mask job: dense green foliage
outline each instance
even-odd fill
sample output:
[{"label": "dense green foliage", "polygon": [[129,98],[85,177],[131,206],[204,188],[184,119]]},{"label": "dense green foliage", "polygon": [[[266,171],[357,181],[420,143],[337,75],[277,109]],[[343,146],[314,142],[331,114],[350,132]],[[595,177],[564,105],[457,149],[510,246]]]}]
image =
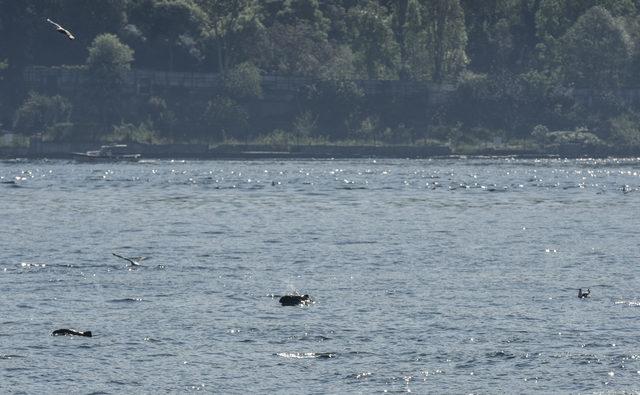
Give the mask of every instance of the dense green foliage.
[{"label": "dense green foliage", "polygon": [[[640,98],[634,89],[640,81],[640,0],[158,0],[0,0],[0,124],[27,134],[41,132],[53,139],[169,141],[290,141],[301,142],[356,141],[372,143],[407,144],[436,140],[457,144],[475,144],[488,141],[527,141],[538,144],[568,143],[640,146]],[[218,74],[222,88],[198,95],[188,90],[131,91],[124,82],[130,69]],[[61,66],[88,76],[88,81],[72,91],[43,90],[32,93],[22,77],[26,66]],[[267,95],[262,86],[264,76],[301,77],[307,82],[289,99]],[[426,86],[421,93],[405,94],[368,93],[359,81],[403,81]],[[50,18],[71,30],[77,39],[71,42],[55,32],[45,19]],[[282,111],[270,111],[277,100],[286,102]],[[446,93],[446,101],[430,101],[429,96]]]},{"label": "dense green foliage", "polygon": [[48,127],[52,127],[59,123],[67,122],[71,111],[71,105],[69,101],[58,95],[51,97],[34,93],[30,93],[23,103],[16,112],[15,125],[16,130],[26,132],[34,130],[41,131]]}]

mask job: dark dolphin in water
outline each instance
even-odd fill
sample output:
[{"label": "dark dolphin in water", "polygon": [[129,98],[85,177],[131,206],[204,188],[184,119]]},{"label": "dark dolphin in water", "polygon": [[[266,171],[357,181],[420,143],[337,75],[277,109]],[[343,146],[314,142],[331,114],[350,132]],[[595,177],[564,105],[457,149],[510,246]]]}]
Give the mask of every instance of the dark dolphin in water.
[{"label": "dark dolphin in water", "polygon": [[588,287],[587,290],[584,292],[582,292],[582,289],[579,289],[578,292],[578,298],[580,298],[581,299],[590,297],[590,290]]},{"label": "dark dolphin in water", "polygon": [[53,331],[51,335],[54,336],[75,336],[92,337],[92,335],[91,331],[83,331],[85,332],[77,331],[72,329],[68,329],[64,328],[65,329],[58,329]]},{"label": "dark dolphin in water", "polygon": [[304,294],[306,295],[288,295],[282,296],[279,300],[280,303],[284,306],[289,306],[306,305],[311,303],[312,301],[309,296],[309,295]]}]

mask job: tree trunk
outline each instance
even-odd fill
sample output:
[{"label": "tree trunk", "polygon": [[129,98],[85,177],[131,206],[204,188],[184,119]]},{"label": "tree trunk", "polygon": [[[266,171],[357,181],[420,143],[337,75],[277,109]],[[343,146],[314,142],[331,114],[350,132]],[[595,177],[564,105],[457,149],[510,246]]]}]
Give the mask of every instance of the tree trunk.
[{"label": "tree trunk", "polygon": [[406,69],[406,61],[407,57],[406,52],[406,42],[405,27],[407,14],[408,0],[398,0],[398,11],[397,17],[398,21],[397,32],[397,40],[399,44],[400,48],[400,79],[406,79],[408,74],[404,72]]},{"label": "tree trunk", "polygon": [[434,20],[435,27],[434,32],[434,80],[440,83],[443,79],[444,48],[444,43],[446,24],[446,13],[445,6],[441,7],[438,7],[436,18]]}]

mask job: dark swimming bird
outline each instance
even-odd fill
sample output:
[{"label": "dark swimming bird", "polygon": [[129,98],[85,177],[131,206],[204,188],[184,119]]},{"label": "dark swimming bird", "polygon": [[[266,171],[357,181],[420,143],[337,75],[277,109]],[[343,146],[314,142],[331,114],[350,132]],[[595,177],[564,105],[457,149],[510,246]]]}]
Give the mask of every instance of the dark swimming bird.
[{"label": "dark swimming bird", "polygon": [[53,331],[51,335],[54,336],[75,336],[92,337],[92,335],[91,331],[85,331],[83,332],[64,328],[66,329],[58,329]]},{"label": "dark swimming bird", "polygon": [[69,40],[73,40],[76,38],[75,37],[71,32],[64,28],[60,25],[47,18],[46,21],[52,24],[56,27],[56,31],[57,31],[62,34],[64,34]]},{"label": "dark swimming bird", "polygon": [[280,303],[284,306],[289,306],[306,305],[311,303],[312,301],[309,296],[309,295],[304,294],[306,295],[288,295],[282,296],[279,300]]},{"label": "dark swimming bird", "polygon": [[581,299],[590,297],[590,290],[588,287],[587,290],[584,292],[582,292],[582,289],[579,289],[578,292],[578,298],[580,298]]}]

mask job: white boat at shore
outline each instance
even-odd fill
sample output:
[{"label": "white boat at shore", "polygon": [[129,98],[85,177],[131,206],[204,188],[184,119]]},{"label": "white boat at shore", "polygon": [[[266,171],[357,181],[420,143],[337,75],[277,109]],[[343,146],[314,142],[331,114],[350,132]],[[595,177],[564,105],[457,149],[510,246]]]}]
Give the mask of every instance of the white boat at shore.
[{"label": "white boat at shore", "polygon": [[128,153],[127,145],[123,144],[113,144],[111,145],[104,145],[98,150],[87,151],[83,153],[77,152],[73,152],[72,155],[75,160],[83,162],[109,162],[114,161],[137,162],[141,159],[141,154],[134,154]]}]

